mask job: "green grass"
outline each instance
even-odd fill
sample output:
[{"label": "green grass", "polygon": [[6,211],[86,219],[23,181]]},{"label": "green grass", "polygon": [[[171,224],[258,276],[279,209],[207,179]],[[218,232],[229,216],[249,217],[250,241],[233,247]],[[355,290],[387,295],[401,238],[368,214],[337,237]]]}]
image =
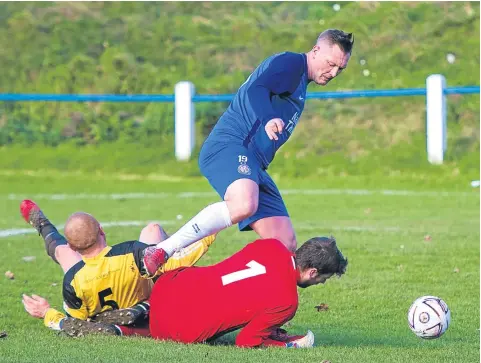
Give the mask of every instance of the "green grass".
[{"label": "green grass", "polygon": [[[21,93],[140,94],[172,94],[176,83],[181,80],[193,80],[198,94],[233,93],[264,57],[283,51],[305,52],[311,48],[318,33],[326,28],[340,28],[355,33],[355,45],[348,69],[325,88],[310,84],[308,92],[362,89],[424,88],[427,75],[438,73],[446,76],[448,86],[479,85],[479,2],[343,2],[339,12],[333,10],[333,2],[246,2],[241,9],[233,2],[109,2],[0,2],[0,68],[0,83],[5,90]],[[389,186],[402,181],[420,187],[466,188],[471,180],[479,180],[480,148],[479,94],[447,96],[448,142],[444,166],[431,166],[426,159],[426,98],[421,96],[323,100],[309,100],[292,138],[278,153],[270,171],[277,180],[310,179],[309,184]],[[0,146],[0,168],[1,172],[47,168],[61,172],[115,173],[130,177],[158,179],[199,176],[197,157],[201,144],[229,102],[196,102],[196,147],[191,162],[178,164],[174,155],[174,103],[0,102]],[[446,62],[448,52],[457,55],[454,63]],[[362,75],[367,68],[370,76]]]},{"label": "green grass", "polygon": [[[37,293],[48,298],[54,306],[61,307],[61,271],[45,254],[41,240],[34,233],[0,239],[0,273],[11,269],[16,280],[0,279],[0,330],[7,330],[8,337],[0,340],[0,362],[75,361],[123,362],[201,361],[266,362],[479,362],[479,190],[469,187],[470,180],[479,180],[479,95],[448,96],[448,148],[444,165],[430,166],[425,157],[425,97],[406,97],[342,100],[310,100],[291,140],[279,152],[269,171],[281,189],[330,189],[330,193],[284,195],[300,242],[314,235],[334,234],[350,263],[347,274],[322,286],[300,291],[300,308],[288,329],[295,334],[311,329],[317,337],[315,350],[243,350],[232,347],[233,333],[222,340],[220,346],[190,346],[129,338],[101,338],[71,339],[59,337],[22,311],[21,293]],[[235,3],[148,3],[136,2],[88,3],[1,3],[0,8],[1,84],[9,92],[68,93],[171,94],[176,81],[194,79],[198,94],[233,93],[260,61],[276,51],[307,51],[320,30],[337,27],[355,33],[356,43],[349,69],[324,90],[329,91],[348,89],[383,89],[424,87],[426,77],[434,72],[446,75],[448,86],[479,85],[479,4],[472,2],[411,3],[369,2],[344,2],[339,13],[332,10],[333,3],[244,3],[242,9]],[[104,222],[163,220],[168,231],[175,231],[186,219],[217,198],[214,193],[188,198],[177,196],[181,191],[210,192],[209,184],[198,176],[197,153],[206,135],[228,104],[224,103],[197,103],[197,146],[191,162],[176,163],[173,152],[173,104],[113,103],[44,103],[26,102],[0,104],[0,137],[13,139],[15,144],[0,148],[0,230],[29,227],[20,219],[18,208],[21,198],[44,194],[68,194],[76,198],[69,200],[36,197],[54,223],[63,223],[69,214],[80,209],[92,213]],[[452,324],[442,339],[424,342],[410,333],[405,314],[414,298],[427,294],[442,296],[452,310]],[[257,236],[232,228],[223,232],[200,264],[215,263],[236,251]],[[137,237],[141,227],[106,227],[110,244]],[[99,193],[168,193],[151,199],[100,199]],[[57,148],[32,143],[36,139],[52,145],[73,132],[77,139],[65,141]],[[381,193],[385,189],[418,191],[407,196]],[[328,312],[317,312],[313,306],[327,302]],[[448,52],[456,53],[456,62],[450,65],[445,59]],[[23,262],[23,256],[36,256],[34,262]],[[94,145],[77,146],[79,138]],[[352,193],[351,189],[373,191],[365,194]],[[363,76],[363,69],[370,69],[370,77]],[[428,194],[445,190],[452,194]],[[323,91],[311,85],[308,91]]]},{"label": "green grass", "polygon": [[[197,94],[217,94],[234,93],[258,64],[271,54],[285,51],[306,52],[310,50],[318,34],[326,28],[339,28],[355,34],[355,45],[348,68],[325,88],[311,83],[309,91],[321,91],[412,88],[425,87],[426,77],[436,72],[445,75],[448,86],[479,85],[480,10],[478,2],[342,2],[340,11],[333,11],[334,2],[245,2],[240,9],[236,2],[137,2],[0,2],[0,69],[0,82],[3,90],[14,93],[97,94],[173,94],[175,83],[185,80],[194,81]],[[174,130],[174,111],[172,103],[0,102],[0,144],[30,144],[35,141],[51,145],[75,140],[95,144],[115,140],[144,141],[153,136],[158,144],[164,141],[158,135],[172,134]],[[356,160],[379,149],[397,152],[391,148],[400,143],[413,149],[420,145],[412,134],[423,133],[425,122],[425,97],[388,97],[350,100],[310,100],[298,126],[312,120],[305,132],[319,137],[299,141],[293,149],[304,154],[314,153],[323,156],[337,150],[343,159]],[[461,153],[479,152],[479,95],[452,95],[448,102],[449,142],[449,159],[458,160]],[[227,103],[196,103],[196,116],[203,138],[227,106]],[[457,55],[454,64],[446,61],[448,52]]]},{"label": "green grass", "polygon": [[[425,132],[420,130],[410,136],[410,141],[399,142],[388,147],[381,145],[373,146],[372,135],[382,140],[382,136],[372,129],[369,135],[354,134],[352,130],[345,134],[350,125],[332,124],[310,127],[314,121],[306,117],[306,121],[300,123],[291,140],[279,150],[274,161],[269,167],[270,174],[277,180],[312,179],[311,183],[329,183],[337,177],[336,183],[352,182],[352,179],[364,178],[374,186],[378,183],[396,184],[402,178],[411,184],[462,187],[468,186],[471,180],[478,180],[480,160],[479,143],[475,148],[459,151],[459,155],[454,155],[458,149],[454,141],[448,141],[448,148],[443,165],[432,165],[427,160]],[[81,173],[110,175],[114,174],[139,179],[149,178],[154,179],[191,178],[200,176],[198,165],[198,152],[204,138],[198,134],[197,141],[198,145],[189,161],[179,163],[174,157],[174,136],[162,136],[162,142],[155,144],[139,140],[135,143],[116,142],[78,147],[72,143],[51,147],[35,144],[29,146],[15,145],[0,147],[0,175],[29,171],[37,174],[41,168],[57,174],[70,173],[76,174]],[[452,136],[455,132],[451,123],[447,134]],[[355,145],[356,150],[350,150],[350,145]],[[479,135],[479,122],[475,129]],[[373,182],[368,180],[374,178]]]},{"label": "green grass", "polygon": [[[248,350],[231,347],[235,334],[228,335],[217,346],[177,344],[132,338],[98,338],[70,339],[58,336],[26,313],[21,303],[21,293],[36,293],[48,298],[52,305],[61,307],[61,269],[46,256],[41,238],[34,234],[0,238],[0,273],[11,269],[15,274],[15,280],[0,278],[0,330],[7,330],[8,337],[0,340],[0,362],[75,361],[120,362],[129,361],[158,362],[166,361],[185,362],[223,361],[228,362],[353,362],[479,362],[479,238],[479,189],[455,188],[449,182],[432,187],[399,178],[391,178],[387,186],[379,178],[363,185],[363,179],[345,179],[341,186],[338,177],[326,176],[322,181],[279,179],[280,189],[342,189],[338,194],[285,194],[285,200],[293,219],[299,242],[315,235],[333,234],[349,261],[347,274],[340,279],[334,278],[323,286],[300,290],[299,311],[287,328],[293,333],[302,333],[310,329],[316,334],[316,348],[309,350]],[[120,175],[74,173],[69,174],[53,173],[48,177],[33,173],[3,172],[0,178],[0,230],[29,227],[20,219],[18,208],[21,198],[42,194],[67,193],[78,197],[71,200],[52,200],[45,196],[37,196],[37,200],[54,223],[62,224],[71,212],[82,210],[93,213],[101,222],[166,220],[166,229],[172,232],[182,224],[175,216],[183,214],[183,222],[205,205],[218,199],[214,194],[184,198],[176,194],[185,191],[212,191],[205,180],[194,178],[163,180],[139,176],[131,181]],[[452,324],[441,339],[430,341],[419,340],[408,328],[406,314],[411,302],[418,297],[426,294],[442,296],[452,310]],[[255,238],[255,233],[241,233],[235,228],[222,232],[200,264],[214,263],[230,255]],[[106,227],[108,241],[112,244],[137,237],[141,227]],[[168,193],[154,199],[99,199],[98,193]],[[382,194],[381,189],[416,190],[418,194],[404,195]],[[319,313],[313,308],[320,303],[329,304],[329,311]],[[352,194],[348,189],[372,189],[371,194]],[[34,262],[23,262],[23,256],[36,256]],[[435,193],[448,189],[451,194],[444,195]],[[192,296],[192,309],[196,300],[203,297]],[[80,193],[98,195],[80,197]],[[433,237],[430,241],[423,240],[426,235]]]}]

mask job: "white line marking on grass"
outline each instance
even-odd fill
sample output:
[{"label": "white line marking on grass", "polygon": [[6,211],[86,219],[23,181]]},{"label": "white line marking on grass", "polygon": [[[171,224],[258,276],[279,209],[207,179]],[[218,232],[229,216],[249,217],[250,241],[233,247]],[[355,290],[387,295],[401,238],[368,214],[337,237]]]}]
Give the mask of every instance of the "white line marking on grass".
[{"label": "white line marking on grass", "polygon": [[[294,228],[300,230],[329,230],[363,232],[394,232],[407,231],[398,227],[387,227],[365,226],[332,226],[318,225],[307,223],[294,223]],[[115,227],[138,226],[145,226],[151,222],[158,223],[163,226],[169,225],[173,225],[181,223],[180,221],[169,220],[165,221],[127,221],[105,222],[99,222],[103,228]],[[38,232],[33,228],[20,228],[16,229],[10,229],[0,230],[0,238],[29,234],[33,234]],[[61,224],[57,229],[61,230],[65,227]]]},{"label": "white line marking on grass", "polygon": [[[100,222],[100,225],[104,228],[115,227],[138,226],[146,226],[147,224],[152,222],[160,224],[162,226],[168,225],[172,225],[179,222],[171,220],[173,221],[129,221],[107,222]],[[38,233],[33,227],[31,228],[26,228],[10,229],[0,230],[0,238],[10,237],[13,236]],[[64,224],[57,227],[60,231],[64,228]]]},{"label": "white line marking on grass", "polygon": [[[406,228],[388,226],[384,227],[380,226],[335,226],[317,225],[313,223],[297,222],[299,223],[293,222],[295,230],[320,231],[335,231],[358,232],[385,233],[425,233],[422,228],[418,230]],[[100,223],[103,228],[116,227],[139,226],[146,226],[149,222],[157,223],[163,226],[172,225],[176,225],[184,223],[186,222],[175,220],[167,220],[163,221],[124,221],[102,222]],[[33,228],[0,229],[0,238],[4,238],[9,237],[37,233],[37,231]],[[57,229],[61,230],[65,227],[61,224]],[[448,232],[443,232],[443,234],[452,234]]]},{"label": "white line marking on grass", "polygon": [[32,228],[28,228],[30,229],[12,229],[0,230],[0,238],[13,236],[17,235],[21,235],[33,233],[37,233],[35,232],[37,231]]},{"label": "white line marking on grass", "polygon": [[[312,224],[298,223],[294,223],[295,229],[304,230],[330,230],[343,231],[366,232],[398,232],[402,229],[398,227],[385,227],[363,226],[319,226]],[[151,221],[121,221],[117,222],[99,222],[103,228],[114,227],[137,226],[145,226]],[[38,232],[33,228],[21,228],[17,229],[12,229],[0,230],[0,238],[29,234],[33,234]],[[173,225],[180,222],[179,221],[162,221],[154,222],[164,226],[167,225]],[[61,231],[64,227],[64,225],[57,227]]]},{"label": "white line marking on grass", "polygon": [[66,200],[87,199],[85,200],[99,199],[103,200],[110,199],[116,200],[129,199],[161,199],[173,196],[176,196],[171,193],[130,193],[108,194],[90,194],[82,193],[80,194],[39,194],[33,195],[29,197],[25,195],[11,194],[7,195],[9,200],[22,200],[28,198],[35,200],[39,200],[43,199],[50,200]]},{"label": "white line marking on grass", "polygon": [[[0,195],[0,198],[5,198],[11,200],[22,200],[28,198],[35,200],[69,200],[84,199],[89,200],[96,199],[105,200],[109,199],[113,200],[140,199],[162,199],[170,197],[183,198],[191,198],[218,197],[215,192],[188,192],[170,193],[166,192],[154,193],[145,193],[138,192],[134,193],[105,193],[89,194],[85,193],[77,194],[40,194],[32,195],[16,194]],[[280,194],[287,195],[358,195],[362,196],[371,195],[394,196],[439,197],[470,196],[478,196],[477,192],[460,192],[438,191],[420,191],[398,190],[376,190],[354,189],[283,189]]]},{"label": "white line marking on grass", "polygon": [[280,192],[285,195],[293,194],[310,195],[375,195],[398,196],[433,196],[437,197],[442,196],[468,196],[477,195],[476,193],[468,192],[460,192],[438,191],[423,191],[401,190],[377,190],[355,189],[287,189]]}]

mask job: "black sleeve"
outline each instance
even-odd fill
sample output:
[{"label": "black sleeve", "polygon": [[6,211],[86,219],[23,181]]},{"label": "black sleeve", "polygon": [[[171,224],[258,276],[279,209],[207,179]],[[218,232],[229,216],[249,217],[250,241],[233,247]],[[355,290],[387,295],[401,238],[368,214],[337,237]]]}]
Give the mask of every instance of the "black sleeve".
[{"label": "black sleeve", "polygon": [[64,301],[67,305],[69,308],[77,310],[81,308],[83,303],[81,299],[76,295],[75,291],[71,285],[64,285],[63,288],[63,297]]},{"label": "black sleeve", "polygon": [[69,308],[78,310],[82,307],[83,303],[81,299],[77,295],[74,288],[72,287],[71,283],[75,275],[85,264],[83,261],[78,262],[78,263],[68,270],[64,277],[62,291],[64,301]]},{"label": "black sleeve", "polygon": [[299,85],[304,69],[304,59],[302,55],[294,53],[285,53],[274,58],[267,68],[249,87],[247,91],[249,101],[257,117],[264,125],[271,119],[281,117],[273,109],[270,99],[273,94],[277,95],[285,93],[293,93]]},{"label": "black sleeve", "polygon": [[147,272],[144,268],[143,261],[143,251],[150,246],[146,244],[138,241],[133,242],[132,250],[135,262],[139,270],[141,275],[147,274]]}]

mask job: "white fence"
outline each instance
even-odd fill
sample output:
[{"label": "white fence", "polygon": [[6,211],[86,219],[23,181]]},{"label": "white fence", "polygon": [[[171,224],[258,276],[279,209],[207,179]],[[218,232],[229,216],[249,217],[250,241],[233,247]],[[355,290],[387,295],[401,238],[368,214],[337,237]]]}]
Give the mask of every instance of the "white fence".
[{"label": "white fence", "polygon": [[[195,111],[194,102],[205,102],[231,101],[235,95],[195,95],[195,86],[190,82],[179,82],[175,87],[175,95],[120,95],[106,94],[102,95],[42,94],[22,94],[0,93],[0,101],[14,102],[27,101],[84,102],[175,102],[175,155],[178,160],[190,160],[195,144]],[[446,106],[446,94],[480,94],[480,86],[446,87],[446,81],[443,75],[433,74],[426,79],[426,88],[383,90],[366,90],[334,92],[312,92],[307,94],[305,98],[329,99],[336,98],[382,97],[405,96],[426,96],[426,120],[427,160],[433,164],[442,164],[447,147]]]},{"label": "white fence", "polygon": [[[446,88],[446,81],[444,76],[437,74],[432,74],[426,80],[426,88],[416,89],[382,90],[338,92],[320,92],[308,94],[306,98],[344,98],[367,97],[405,96],[426,95],[426,120],[427,160],[433,164],[442,164],[447,146],[447,139],[446,94],[460,94],[479,93],[479,86],[475,86],[451,88]],[[195,102],[218,101],[230,101],[234,95],[204,96],[195,96],[195,86],[190,82],[179,82],[175,88],[175,154],[178,160],[188,160],[191,156],[195,143]]]}]

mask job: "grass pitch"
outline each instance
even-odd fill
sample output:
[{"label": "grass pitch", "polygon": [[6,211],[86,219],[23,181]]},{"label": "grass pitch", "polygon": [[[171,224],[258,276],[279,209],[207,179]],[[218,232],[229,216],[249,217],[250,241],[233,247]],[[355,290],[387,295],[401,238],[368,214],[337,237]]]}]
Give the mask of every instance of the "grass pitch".
[{"label": "grass pitch", "polygon": [[[22,198],[34,198],[54,223],[63,224],[70,213],[80,210],[92,213],[104,224],[109,243],[113,244],[138,237],[142,224],[151,221],[162,221],[167,231],[172,232],[204,206],[218,200],[204,179],[165,181],[125,180],[87,175],[45,177],[11,174],[0,177],[0,272],[13,271],[15,279],[0,278],[0,331],[5,330],[9,336],[0,340],[0,362],[65,362],[70,361],[123,362],[129,361],[156,362],[321,362],[326,359],[332,362],[479,362],[479,240],[479,190],[466,187],[447,190],[441,186],[436,189],[410,188],[407,184],[390,185],[390,191],[382,191],[382,181],[365,191],[361,186],[336,188],[336,179],[323,180],[322,184],[309,181],[279,183],[280,190],[288,190],[284,197],[293,220],[300,243],[315,235],[333,234],[349,262],[347,274],[341,278],[333,278],[323,286],[300,290],[299,312],[287,327],[290,332],[301,334],[310,328],[316,335],[316,348],[309,350],[289,350],[274,348],[263,350],[250,350],[231,347],[236,333],[225,336],[217,346],[176,344],[137,338],[112,338],[102,337],[74,339],[62,337],[44,327],[41,321],[28,316],[21,303],[21,293],[35,293],[46,297],[54,307],[61,308],[61,291],[62,271],[46,255],[41,238],[34,233],[25,234],[19,229],[30,229],[21,219],[18,208]],[[428,294],[443,297],[452,311],[452,324],[444,336],[434,341],[420,340],[409,330],[406,316],[409,306],[417,297]],[[201,265],[215,263],[235,252],[257,237],[253,232],[241,233],[234,227],[222,232],[206,256],[200,261]],[[328,311],[318,312],[314,307],[322,303],[329,305]],[[191,296],[193,310],[201,296]],[[23,261],[24,256],[35,256],[34,261]],[[120,222],[128,222],[134,225],[114,226]]]}]

